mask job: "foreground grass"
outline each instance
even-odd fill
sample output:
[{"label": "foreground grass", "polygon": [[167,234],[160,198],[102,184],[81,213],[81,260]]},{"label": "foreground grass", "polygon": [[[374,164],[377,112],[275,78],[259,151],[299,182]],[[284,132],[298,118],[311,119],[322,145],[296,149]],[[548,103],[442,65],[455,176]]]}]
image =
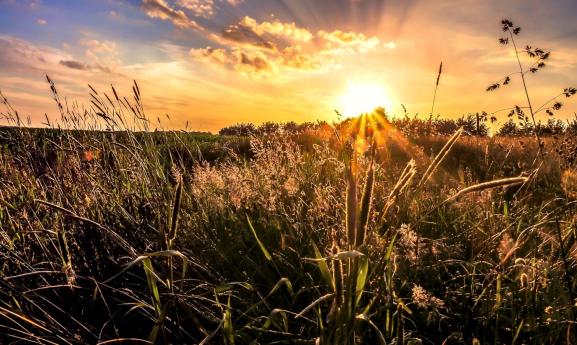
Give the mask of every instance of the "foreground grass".
[{"label": "foreground grass", "polygon": [[[340,133],[310,133],[292,137],[279,135],[260,139],[206,138],[195,140],[185,133],[126,130],[107,133],[93,131],[31,130],[21,126],[1,131],[0,172],[0,342],[53,344],[100,343],[353,344],[358,343],[434,344],[575,343],[575,206],[566,198],[574,196],[577,179],[562,157],[553,153],[556,141],[546,142],[546,161],[535,160],[537,148],[532,139],[507,138],[441,137],[406,138],[390,128],[367,133],[354,126]],[[139,113],[117,100],[100,112],[116,122]],[[141,110],[138,93],[132,108]],[[498,180],[491,186],[478,184]]]}]

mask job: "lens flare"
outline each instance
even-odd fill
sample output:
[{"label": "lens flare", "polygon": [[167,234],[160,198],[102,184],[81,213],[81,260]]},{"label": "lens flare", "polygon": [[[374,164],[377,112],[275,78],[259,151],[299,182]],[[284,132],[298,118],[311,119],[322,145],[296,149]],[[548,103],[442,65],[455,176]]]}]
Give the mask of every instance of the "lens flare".
[{"label": "lens flare", "polygon": [[383,107],[386,109],[391,109],[391,103],[389,94],[383,85],[375,84],[358,83],[350,82],[345,91],[338,100],[339,110],[345,117],[354,117],[365,113],[369,113],[379,107]]}]

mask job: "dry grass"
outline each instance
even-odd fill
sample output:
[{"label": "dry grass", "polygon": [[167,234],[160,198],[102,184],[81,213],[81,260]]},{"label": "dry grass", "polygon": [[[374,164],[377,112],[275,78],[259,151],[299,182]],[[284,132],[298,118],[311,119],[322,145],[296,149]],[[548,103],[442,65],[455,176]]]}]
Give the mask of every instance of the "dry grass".
[{"label": "dry grass", "polygon": [[[445,137],[406,138],[391,128],[360,132],[357,125],[331,133],[304,133],[298,136],[274,135],[250,140],[250,148],[242,150],[242,141],[205,137],[196,141],[193,135],[175,132],[142,132],[148,125],[136,86],[132,102],[114,93],[112,97],[93,91],[94,111],[86,117],[62,106],[62,120],[46,130],[29,130],[10,106],[2,115],[17,127],[0,131],[0,342],[52,344],[109,343],[361,344],[460,343],[575,343],[575,270],[576,266],[575,215],[573,170],[566,170],[563,157],[552,152],[556,139],[545,139],[546,161],[537,166],[533,160],[537,147],[518,138]],[[89,127],[91,131],[57,130],[58,126],[70,128]]]}]

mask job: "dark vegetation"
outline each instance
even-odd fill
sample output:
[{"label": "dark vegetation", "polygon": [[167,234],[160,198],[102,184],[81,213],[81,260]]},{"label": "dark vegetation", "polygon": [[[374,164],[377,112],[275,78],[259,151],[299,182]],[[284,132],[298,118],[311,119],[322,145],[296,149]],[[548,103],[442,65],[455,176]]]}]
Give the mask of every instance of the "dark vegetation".
[{"label": "dark vegetation", "polygon": [[[428,119],[419,118],[417,115],[413,116],[406,114],[401,117],[393,117],[387,114],[384,108],[378,108],[371,115],[380,117],[392,126],[410,137],[431,136],[449,136],[462,126],[465,136],[489,137],[489,135],[504,136],[531,136],[538,132],[543,136],[550,136],[566,134],[577,135],[577,113],[574,119],[564,121],[559,119],[550,118],[544,123],[539,123],[535,126],[529,123],[518,121],[510,119],[499,126],[489,129],[488,114],[484,112],[465,115],[455,119],[437,117]],[[294,122],[282,123],[267,122],[258,126],[253,124],[237,124],[226,127],[219,131],[220,136],[238,136],[242,137],[255,136],[263,136],[275,134],[297,135],[316,130],[332,130],[332,126],[340,127],[345,126],[353,119],[349,119],[336,124],[330,124],[324,121],[314,122],[306,122],[298,124]]]}]

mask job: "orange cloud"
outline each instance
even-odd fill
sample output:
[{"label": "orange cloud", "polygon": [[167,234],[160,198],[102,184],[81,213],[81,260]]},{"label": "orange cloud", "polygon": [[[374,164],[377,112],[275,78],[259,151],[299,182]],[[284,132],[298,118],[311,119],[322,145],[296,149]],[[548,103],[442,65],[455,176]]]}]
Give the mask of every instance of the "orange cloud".
[{"label": "orange cloud", "polygon": [[179,0],[175,3],[181,7],[189,10],[197,16],[202,17],[208,18],[212,17],[215,13],[214,6],[215,5],[213,0]]},{"label": "orange cloud", "polygon": [[314,36],[309,30],[298,27],[294,22],[288,23],[284,23],[279,21],[269,22],[265,21],[260,23],[251,17],[245,16],[240,22],[227,26],[223,31],[220,37],[213,37],[218,43],[225,44],[228,42],[220,42],[221,38],[227,41],[243,45],[251,45],[260,48],[272,50],[276,50],[280,46],[286,46],[287,42],[299,42],[306,43],[312,40]]},{"label": "orange cloud", "polygon": [[251,51],[233,50],[232,55],[234,59],[234,69],[239,72],[246,74],[256,74],[258,75],[275,73],[276,69],[274,62],[270,61],[268,57],[264,54],[260,52],[256,51]]},{"label": "orange cloud", "polygon": [[191,28],[199,30],[201,29],[200,25],[193,20],[188,17],[184,11],[180,10],[176,10],[168,5],[164,0],[142,0],[141,8],[145,14],[151,18],[157,18],[163,20],[167,20],[173,23],[177,27],[183,29],[187,28]]},{"label": "orange cloud", "polygon": [[295,41],[308,42],[313,38],[313,34],[306,29],[297,27],[294,22],[288,23],[284,23],[279,21],[269,22],[266,21],[259,23],[251,17],[245,16],[238,25],[251,29],[255,33],[260,36],[268,34],[270,35],[282,37]]},{"label": "orange cloud", "polygon": [[303,53],[303,48],[299,45],[286,47],[282,52],[282,59],[283,65],[293,68],[297,69],[306,70],[313,70],[321,68],[323,64],[329,64],[331,61],[324,61],[317,56],[315,56]]},{"label": "orange cloud", "polygon": [[380,42],[380,40],[376,37],[368,37],[361,33],[349,32],[345,32],[338,30],[330,32],[322,31],[318,31],[318,37],[324,42],[325,52],[338,55],[346,54],[363,53],[376,49]]},{"label": "orange cloud", "polygon": [[236,48],[229,50],[219,48],[205,47],[207,48],[191,49],[189,55],[194,58],[204,61],[216,66],[231,69],[243,74],[253,76],[261,76],[274,73],[277,69],[276,63],[263,53],[259,51],[248,51]]},{"label": "orange cloud", "polygon": [[298,26],[293,22],[288,23],[279,21],[269,22],[259,22],[250,17],[246,16],[237,23],[226,26],[220,35],[212,34],[208,37],[223,47],[221,48],[200,48],[191,50],[189,55],[194,58],[220,67],[224,67],[250,74],[254,72],[258,74],[269,74],[280,72],[282,67],[301,70],[315,70],[337,66],[335,58],[341,55],[363,54],[379,47],[386,47],[391,49],[390,45],[380,45],[379,39],[375,37],[368,37],[361,33],[337,31],[330,32],[320,31],[315,35],[309,30]]},{"label": "orange cloud", "polygon": [[[250,27],[245,25],[241,22],[242,23],[230,25],[223,30],[221,36],[224,40],[224,44],[230,43],[244,45],[252,46],[265,49],[274,50],[276,49],[276,44],[256,32]],[[222,41],[217,36],[216,40]]]},{"label": "orange cloud", "polygon": [[191,49],[189,52],[189,55],[194,58],[201,60],[220,66],[226,66],[230,61],[229,54],[227,50],[219,48],[206,47],[206,48]]}]

